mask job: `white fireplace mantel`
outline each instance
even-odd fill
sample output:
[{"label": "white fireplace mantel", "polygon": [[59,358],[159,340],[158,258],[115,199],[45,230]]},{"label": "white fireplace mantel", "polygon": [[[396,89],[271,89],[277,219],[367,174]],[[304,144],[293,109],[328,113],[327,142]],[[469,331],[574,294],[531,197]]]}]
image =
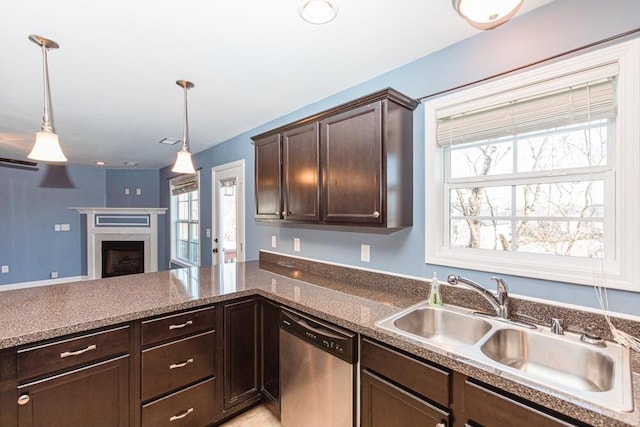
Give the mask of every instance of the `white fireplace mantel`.
[{"label": "white fireplace mantel", "polygon": [[117,208],[95,207],[72,207],[72,209],[86,215],[87,243],[87,273],[88,279],[102,278],[102,241],[143,241],[145,257],[144,272],[155,272],[158,268],[158,259],[157,254],[158,240],[157,236],[158,228],[157,216],[166,213],[167,208]]}]

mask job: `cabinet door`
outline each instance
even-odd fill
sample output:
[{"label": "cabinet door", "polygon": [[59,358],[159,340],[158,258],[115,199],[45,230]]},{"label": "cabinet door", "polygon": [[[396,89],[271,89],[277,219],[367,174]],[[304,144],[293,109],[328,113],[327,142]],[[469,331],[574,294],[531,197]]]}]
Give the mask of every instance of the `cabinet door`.
[{"label": "cabinet door", "polygon": [[280,134],[275,134],[255,141],[255,219],[281,219],[282,208],[281,185],[281,161],[282,157],[281,153]]},{"label": "cabinet door", "polygon": [[321,122],[321,139],[324,221],[332,223],[383,224],[383,171],[382,157],[383,153],[381,111],[382,102],[378,101],[369,105],[351,110],[328,118]]},{"label": "cabinet door", "polygon": [[413,427],[417,426],[434,427],[446,427],[450,426],[449,413],[405,391],[391,383],[364,370],[361,375],[362,399],[361,403],[362,407],[362,427]]},{"label": "cabinet door", "polygon": [[236,405],[254,398],[259,400],[260,394],[259,315],[259,299],[251,299],[228,304],[224,306],[224,408],[226,410]]},{"label": "cabinet door", "polygon": [[523,404],[506,396],[472,382],[466,381],[464,397],[466,417],[470,425],[488,427],[516,426],[521,427],[546,427],[577,426],[578,424],[563,420],[553,415]]},{"label": "cabinet door", "polygon": [[261,319],[262,339],[262,390],[267,401],[276,412],[280,411],[279,374],[279,306],[267,301],[262,301]]},{"label": "cabinet door", "polygon": [[282,139],[283,157],[284,218],[288,220],[315,221],[320,221],[320,214],[319,155],[318,123],[313,123],[283,133]]},{"label": "cabinet door", "polygon": [[23,385],[18,387],[18,427],[46,426],[50,427],[83,426],[102,427],[127,426],[129,422],[129,356],[125,356],[93,365]]}]

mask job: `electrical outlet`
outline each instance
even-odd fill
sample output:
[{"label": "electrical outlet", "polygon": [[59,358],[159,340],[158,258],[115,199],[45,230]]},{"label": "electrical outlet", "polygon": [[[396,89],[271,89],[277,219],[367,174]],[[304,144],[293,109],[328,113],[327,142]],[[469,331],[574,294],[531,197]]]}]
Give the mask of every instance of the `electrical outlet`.
[{"label": "electrical outlet", "polygon": [[59,224],[55,224],[54,227],[54,231],[58,232],[61,231],[61,225]]},{"label": "electrical outlet", "polygon": [[370,245],[361,244],[361,261],[364,262],[370,262]]},{"label": "electrical outlet", "polygon": [[136,191],[136,195],[139,196],[143,193],[142,192],[140,188],[137,188]]},{"label": "electrical outlet", "polygon": [[127,195],[131,194],[130,193],[130,192],[129,188],[125,188],[124,190],[124,194]]},{"label": "electrical outlet", "polygon": [[56,271],[52,271],[50,274],[50,278],[53,279],[59,278],[58,277],[58,272]]},{"label": "electrical outlet", "polygon": [[1,268],[1,273],[9,273],[9,266],[7,265],[2,265]]},{"label": "electrical outlet", "polygon": [[277,246],[277,240],[275,235],[272,235],[271,238],[271,246],[272,248],[276,248]]},{"label": "electrical outlet", "polygon": [[293,243],[294,243],[294,247],[293,250],[297,252],[300,252],[300,238],[294,238]]},{"label": "electrical outlet", "polygon": [[70,224],[61,224],[60,227],[61,231],[70,231]]}]

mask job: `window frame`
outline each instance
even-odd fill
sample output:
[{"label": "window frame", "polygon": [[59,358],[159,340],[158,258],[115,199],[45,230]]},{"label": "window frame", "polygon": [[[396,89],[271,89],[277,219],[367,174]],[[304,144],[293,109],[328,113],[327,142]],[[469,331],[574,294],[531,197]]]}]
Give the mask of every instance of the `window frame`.
[{"label": "window frame", "polygon": [[[180,177],[172,179],[169,186],[170,198],[170,214],[171,222],[170,226],[171,236],[171,250],[170,263],[184,267],[199,266],[201,262],[201,232],[200,227],[201,209],[200,178],[199,173],[196,178],[197,184],[197,189],[183,194],[189,194],[194,192],[198,192],[198,220],[179,221],[177,217],[178,215],[178,197],[181,195],[174,195],[173,190],[174,186],[185,180]],[[198,224],[197,249],[197,264],[187,259],[177,257],[178,237],[177,228],[179,223],[184,223],[188,224],[188,229],[189,237],[188,244],[190,250],[192,241],[191,238],[191,224]],[[192,211],[191,203],[193,202],[189,196],[188,207],[188,212]]]},{"label": "window frame", "polygon": [[[495,80],[433,99],[425,103],[425,263],[586,285],[599,285],[616,289],[640,291],[640,264],[636,261],[640,256],[640,224],[636,218],[640,208],[640,197],[631,197],[640,186],[640,106],[640,39],[635,39]],[[438,116],[445,116],[484,107],[513,99],[515,90],[519,96],[529,96],[566,87],[583,80],[593,80],[598,77],[598,67],[604,68],[617,64],[618,71],[616,95],[618,108],[614,128],[614,139],[611,166],[615,175],[615,193],[611,191],[615,211],[613,215],[605,213],[605,222],[613,220],[614,236],[605,237],[605,246],[614,247],[615,259],[595,260],[588,258],[555,257],[551,255],[448,247],[449,213],[448,197],[445,193],[445,149],[436,144],[436,126]]]}]

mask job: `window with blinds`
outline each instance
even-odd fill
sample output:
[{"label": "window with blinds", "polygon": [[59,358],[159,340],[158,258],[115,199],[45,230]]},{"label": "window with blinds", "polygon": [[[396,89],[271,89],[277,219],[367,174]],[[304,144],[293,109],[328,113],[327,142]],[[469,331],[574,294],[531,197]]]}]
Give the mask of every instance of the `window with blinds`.
[{"label": "window with blinds", "polygon": [[[594,268],[624,284],[623,248],[632,246],[621,232],[625,220],[620,203],[631,182],[639,183],[637,157],[634,165],[625,156],[637,152],[638,140],[630,138],[632,129],[637,129],[632,120],[637,103],[627,91],[639,93],[630,71],[634,61],[625,60],[625,52],[639,47],[636,40],[633,46],[625,44],[532,71],[484,86],[446,96],[425,105],[427,125],[427,169],[441,172],[439,177],[432,173],[427,175],[427,213],[434,211],[432,204],[439,200],[437,224],[427,219],[427,233],[438,240],[427,238],[427,262],[478,268],[530,276],[577,282],[594,282]],[[576,280],[576,266],[585,274]],[[629,284],[614,287],[637,286]]]},{"label": "window with blinds", "polygon": [[199,193],[198,174],[194,175],[185,175],[172,179],[170,187],[171,195],[172,249],[171,261],[187,265],[199,265]]}]

